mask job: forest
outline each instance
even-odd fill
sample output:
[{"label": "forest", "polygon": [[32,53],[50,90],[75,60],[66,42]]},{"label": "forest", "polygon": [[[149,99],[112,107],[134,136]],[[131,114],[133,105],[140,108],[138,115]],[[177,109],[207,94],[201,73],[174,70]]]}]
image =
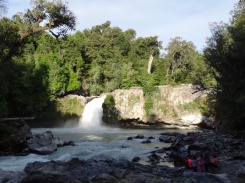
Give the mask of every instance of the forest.
[{"label": "forest", "polygon": [[[14,15],[11,19],[4,16],[7,6],[6,0],[0,0],[0,111],[0,118],[11,117],[36,116],[57,99],[68,94],[76,94],[86,96],[98,95],[118,89],[128,89],[132,87],[142,87],[146,93],[154,90],[154,86],[188,84],[198,85],[201,90],[209,90],[210,100],[215,100],[215,115],[227,122],[236,129],[245,129],[245,122],[245,14],[245,0],[240,0],[233,9],[230,23],[213,23],[210,28],[212,36],[208,38],[207,43],[202,53],[199,53],[193,43],[180,37],[172,38],[164,49],[162,43],[157,36],[147,37],[137,37],[137,31],[130,29],[124,31],[118,27],[111,27],[111,22],[107,21],[100,25],[96,25],[91,28],[83,30],[76,30],[76,17],[69,9],[68,5],[59,0],[54,1],[42,0],[32,0],[32,9]],[[74,34],[67,33],[74,30]]]}]

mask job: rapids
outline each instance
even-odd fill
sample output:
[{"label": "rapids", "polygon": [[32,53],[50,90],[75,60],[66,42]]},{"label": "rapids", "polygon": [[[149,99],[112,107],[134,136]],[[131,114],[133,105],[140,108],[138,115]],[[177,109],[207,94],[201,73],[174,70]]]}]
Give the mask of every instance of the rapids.
[{"label": "rapids", "polygon": [[[156,146],[160,148],[170,145],[160,142],[158,138],[152,139],[152,143],[148,144],[140,143],[146,139],[139,139],[127,140],[127,137],[133,137],[139,134],[142,134],[146,137],[158,137],[163,130],[159,131],[139,130],[131,130],[115,128],[103,128],[100,130],[90,130],[79,127],[80,128],[38,128],[32,129],[32,133],[35,134],[41,133],[51,129],[55,137],[60,137],[64,139],[74,140],[76,146],[67,146],[58,148],[58,150],[53,153],[49,155],[42,155],[30,154],[26,156],[4,156],[0,157],[0,161],[1,169],[12,171],[22,171],[27,163],[37,161],[45,161],[56,160],[67,161],[73,158],[77,158],[86,160],[90,158],[95,155],[102,154],[108,155],[117,158],[124,158],[130,160],[137,156],[141,158],[140,163],[149,164],[147,155],[149,157],[151,151],[156,150]],[[160,163],[171,166],[171,164],[164,162]],[[175,130],[164,130],[164,132],[169,131],[177,131]]]},{"label": "rapids", "polygon": [[[102,154],[108,155],[117,158],[124,158],[130,160],[137,156],[141,158],[140,163],[149,164],[147,155],[149,157],[151,151],[171,145],[169,144],[165,144],[159,141],[158,136],[163,132],[184,132],[181,130],[162,130],[130,129],[108,128],[101,125],[102,111],[102,104],[106,96],[102,96],[92,100],[85,107],[84,112],[77,128],[32,128],[32,134],[39,134],[49,130],[52,131],[54,136],[69,140],[73,140],[75,142],[75,146],[68,146],[62,147],[50,155],[42,155],[30,154],[26,156],[6,156],[0,157],[0,168],[9,171],[22,171],[26,165],[28,163],[36,161],[47,161],[54,160],[67,161],[73,158],[88,159],[95,155]],[[139,139],[127,140],[128,137],[133,137],[140,134],[144,135],[145,139]],[[150,144],[144,144],[140,142],[151,136],[156,138],[152,139]],[[161,162],[161,164],[172,166],[172,163]]]}]

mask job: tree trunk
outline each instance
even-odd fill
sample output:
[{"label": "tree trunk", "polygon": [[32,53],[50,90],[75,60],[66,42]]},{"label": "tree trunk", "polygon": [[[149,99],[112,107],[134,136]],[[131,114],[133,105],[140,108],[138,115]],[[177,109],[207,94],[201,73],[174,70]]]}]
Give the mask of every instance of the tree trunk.
[{"label": "tree trunk", "polygon": [[151,74],[151,66],[154,58],[151,53],[150,58],[148,64],[148,74]]}]

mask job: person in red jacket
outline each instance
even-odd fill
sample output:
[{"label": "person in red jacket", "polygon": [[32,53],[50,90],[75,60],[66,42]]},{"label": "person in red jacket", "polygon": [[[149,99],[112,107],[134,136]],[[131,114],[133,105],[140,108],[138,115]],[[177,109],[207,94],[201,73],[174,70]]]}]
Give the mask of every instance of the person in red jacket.
[{"label": "person in red jacket", "polygon": [[187,161],[187,165],[189,169],[192,169],[193,167],[193,161],[191,157],[189,157]]},{"label": "person in red jacket", "polygon": [[217,173],[219,165],[219,161],[216,155],[213,155],[213,157],[211,161],[211,173]]},{"label": "person in red jacket", "polygon": [[218,167],[219,162],[217,156],[215,155],[213,155],[213,157],[211,161],[213,167]]},{"label": "person in red jacket", "polygon": [[216,126],[214,122],[212,125],[213,132],[215,132],[216,128]]}]

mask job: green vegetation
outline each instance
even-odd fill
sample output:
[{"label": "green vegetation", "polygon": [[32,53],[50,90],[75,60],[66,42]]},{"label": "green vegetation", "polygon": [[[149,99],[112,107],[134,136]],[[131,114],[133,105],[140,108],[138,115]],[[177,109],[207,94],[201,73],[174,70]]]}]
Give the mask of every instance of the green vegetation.
[{"label": "green vegetation", "polygon": [[200,110],[203,115],[208,117],[212,117],[216,115],[215,107],[216,101],[216,100],[211,97],[213,96],[208,96],[204,97],[198,98],[200,99],[195,102],[198,103],[199,107]]},{"label": "green vegetation", "polygon": [[79,117],[81,115],[84,108],[84,107],[79,99],[75,98],[61,98],[57,100],[56,101],[56,107],[57,111],[61,114],[61,117],[64,117],[69,114],[69,115],[73,115]]},{"label": "green vegetation", "polygon": [[168,107],[162,106],[159,107],[161,111],[164,115],[167,115],[169,111]]},{"label": "green vegetation", "polygon": [[[179,37],[172,38],[165,49],[157,36],[149,37],[136,37],[136,31],[132,29],[123,31],[118,27],[111,27],[110,20],[100,25],[96,25],[89,29],[79,30],[72,34],[67,35],[68,30],[75,30],[76,18],[69,9],[67,4],[61,1],[33,0],[32,8],[23,13],[18,13],[11,19],[4,17],[0,19],[0,117],[37,116],[51,106],[61,116],[67,116],[64,110],[70,111],[70,115],[77,115],[78,111],[72,111],[72,104],[65,103],[66,107],[57,105],[57,99],[71,93],[78,93],[85,96],[96,95],[118,89],[128,89],[132,87],[143,87],[145,99],[145,108],[147,116],[151,115],[154,100],[152,96],[156,92],[156,86],[169,84],[176,85],[183,83],[199,85],[201,89],[214,90],[215,111],[201,104],[200,108],[205,114],[222,116],[224,120],[231,122],[237,128],[244,127],[245,113],[245,82],[244,78],[245,68],[244,62],[245,20],[244,0],[240,0],[234,10],[230,24],[213,24],[211,28],[212,34],[205,49],[203,54],[197,52],[194,44]],[[7,9],[7,1],[0,1],[0,14]],[[189,110],[198,106],[192,104],[184,107]],[[160,55],[162,49],[166,51],[164,55]],[[42,22],[50,22],[45,24]]]},{"label": "green vegetation", "polygon": [[216,112],[215,114],[214,107],[215,101],[212,101],[210,97],[208,96],[204,97],[202,97],[197,100],[193,102],[187,103],[179,107],[183,110],[190,112],[200,111],[202,115],[209,117],[211,117],[215,116]]},{"label": "green vegetation", "polygon": [[82,103],[80,99],[74,98],[65,97],[63,98],[58,98],[58,99],[51,102],[46,106],[44,110],[37,115],[37,118],[40,120],[46,119],[48,114],[48,117],[49,121],[57,121],[60,119],[66,119],[79,118],[81,115],[84,108],[83,104]]},{"label": "green vegetation", "polygon": [[159,92],[159,89],[153,85],[151,84],[153,83],[149,83],[143,87],[144,97],[145,102],[144,107],[147,117],[151,117],[149,116],[153,113],[151,112],[153,108],[154,98],[157,92]]},{"label": "green vegetation", "polygon": [[102,119],[105,123],[109,124],[114,125],[118,122],[118,112],[115,106],[115,102],[113,96],[111,95],[107,95],[102,106],[103,110],[103,114]]},{"label": "green vegetation", "polygon": [[103,105],[105,106],[106,104],[107,108],[111,108],[111,109],[115,107],[115,103],[114,99],[112,95],[107,95],[104,101]]},{"label": "green vegetation", "polygon": [[199,110],[199,106],[200,108],[199,104],[198,104],[194,102],[191,102],[183,105],[183,109],[187,111],[191,111],[189,112]]},{"label": "green vegetation", "polygon": [[225,121],[229,122],[230,126],[234,127],[237,129],[241,129],[245,128],[245,79],[244,75],[245,71],[245,46],[245,0],[240,0],[232,12],[232,18],[230,24],[225,24],[221,23],[219,24],[215,23],[211,25],[212,36],[209,38],[207,47],[205,48],[204,53],[207,62],[214,70],[213,74],[218,84],[215,90],[216,106],[217,116]]}]

